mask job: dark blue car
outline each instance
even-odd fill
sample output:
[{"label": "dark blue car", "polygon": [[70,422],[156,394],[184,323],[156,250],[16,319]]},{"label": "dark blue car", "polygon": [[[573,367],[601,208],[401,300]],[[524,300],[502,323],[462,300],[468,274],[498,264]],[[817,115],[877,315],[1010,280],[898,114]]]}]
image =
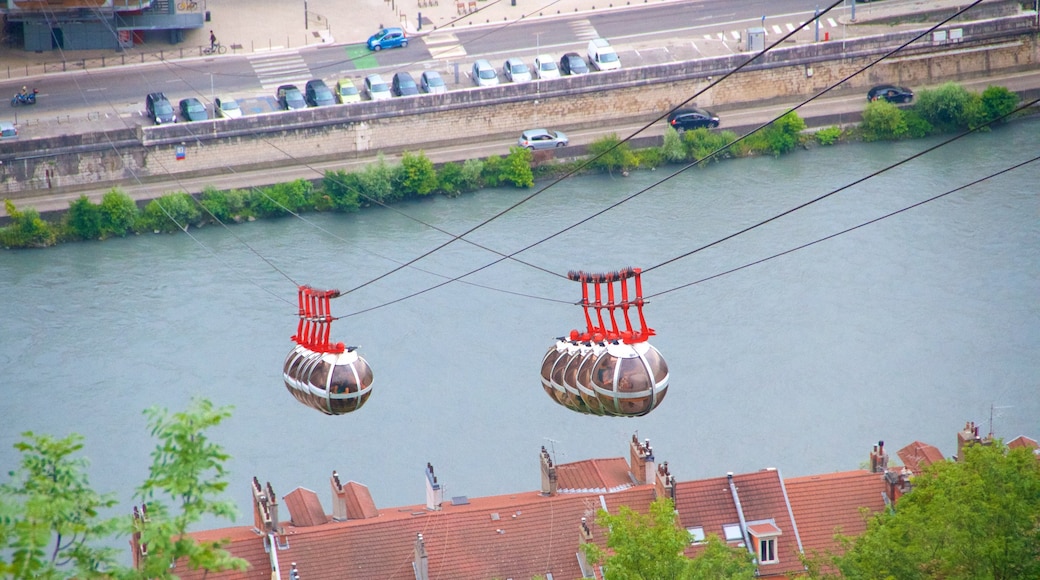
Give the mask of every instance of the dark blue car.
[{"label": "dark blue car", "polygon": [[368,39],[367,45],[370,50],[377,51],[385,48],[406,47],[408,44],[408,39],[404,29],[397,27],[390,27],[382,29]]}]

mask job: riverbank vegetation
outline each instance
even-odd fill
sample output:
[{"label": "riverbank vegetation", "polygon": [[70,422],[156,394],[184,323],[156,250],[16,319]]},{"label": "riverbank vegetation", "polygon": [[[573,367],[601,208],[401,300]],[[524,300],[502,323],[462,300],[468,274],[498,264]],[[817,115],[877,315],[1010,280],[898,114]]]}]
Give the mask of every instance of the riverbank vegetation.
[{"label": "riverbank vegetation", "polygon": [[196,195],[175,191],[140,206],[116,187],[104,195],[98,204],[81,195],[59,218],[45,219],[33,208],[18,210],[10,200],[4,201],[10,224],[0,229],[0,246],[7,248],[40,248],[71,241],[98,240],[150,232],[167,233],[210,224],[238,222],[312,212],[354,212],[371,205],[384,205],[434,195],[456,196],[486,187],[510,186],[532,188],[536,179],[556,179],[580,173],[599,172],[624,175],[636,169],[653,169],[666,165],[707,164],[734,157],[787,154],[801,147],[826,146],[848,141],[901,140],[987,127],[996,120],[1005,121],[1018,105],[1018,95],[1003,87],[990,86],[979,95],[951,82],[934,89],[919,91],[915,104],[901,107],[882,101],[869,102],[858,126],[845,128],[833,126],[806,133],[805,121],[792,111],[759,130],[742,137],[731,131],[692,130],[680,133],[668,127],[660,146],[637,149],[613,134],[589,143],[585,155],[559,160],[549,152],[534,152],[514,146],[506,157],[494,156],[437,166],[422,152],[405,152],[398,163],[392,164],[382,157],[358,172],[327,171],[321,180],[301,180],[244,190],[219,191],[211,187]]}]

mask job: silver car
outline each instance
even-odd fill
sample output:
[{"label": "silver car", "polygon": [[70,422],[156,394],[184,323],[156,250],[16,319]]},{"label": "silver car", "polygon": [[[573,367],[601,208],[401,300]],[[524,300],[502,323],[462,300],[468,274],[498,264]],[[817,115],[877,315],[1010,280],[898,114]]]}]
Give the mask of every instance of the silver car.
[{"label": "silver car", "polygon": [[569,141],[568,137],[563,133],[559,131],[553,131],[542,128],[528,130],[523,132],[518,140],[518,145],[531,150],[559,148],[568,145]]},{"label": "silver car", "polygon": [[435,71],[424,71],[421,76],[420,81],[420,88],[426,93],[430,93],[434,94],[447,92],[447,88],[443,79],[439,73]]},{"label": "silver car", "polygon": [[531,71],[521,59],[517,58],[508,58],[503,65],[503,72],[505,76],[509,81],[518,83],[523,82],[528,82],[532,80]]},{"label": "silver car", "polygon": [[539,79],[551,79],[560,78],[560,70],[554,58],[550,55],[543,54],[536,57],[534,64],[534,69],[535,73]]},{"label": "silver car", "polygon": [[472,69],[472,75],[473,81],[476,86],[495,86],[499,84],[498,74],[496,70],[487,59],[481,59],[474,62]]}]

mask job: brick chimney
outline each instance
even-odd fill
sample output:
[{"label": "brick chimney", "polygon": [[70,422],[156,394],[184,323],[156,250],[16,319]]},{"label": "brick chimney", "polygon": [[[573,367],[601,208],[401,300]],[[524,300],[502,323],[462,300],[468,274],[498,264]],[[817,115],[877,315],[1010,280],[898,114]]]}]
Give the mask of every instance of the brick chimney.
[{"label": "brick chimney", "polygon": [[656,470],[652,448],[647,438],[644,444],[639,443],[635,434],[633,434],[630,446],[630,467],[632,475],[638,484],[646,484],[654,481]]},{"label": "brick chimney", "polygon": [[442,487],[438,482],[433,469],[432,464],[428,462],[425,473],[426,475],[426,508],[430,510],[440,510],[443,502],[443,491]]},{"label": "brick chimney", "polygon": [[878,444],[874,446],[870,456],[870,469],[872,473],[883,473],[887,470],[888,462],[888,455],[884,448],[884,440],[878,442]]},{"label": "brick chimney", "polygon": [[417,533],[414,550],[413,562],[416,580],[429,580],[428,557],[425,548],[423,533]]},{"label": "brick chimney", "polygon": [[254,476],[252,484],[253,499],[254,523],[255,530],[264,535],[271,533],[281,533],[279,526],[277,497],[274,493],[271,484],[267,483],[266,489],[261,486],[257,478]]},{"label": "brick chimney", "polygon": [[334,470],[330,479],[330,483],[332,491],[333,505],[333,521],[348,521],[348,515],[346,493],[341,482],[337,471]]},{"label": "brick chimney", "polygon": [[133,520],[132,527],[133,531],[131,541],[133,568],[139,570],[148,554],[147,549],[147,545],[141,542],[142,531],[147,522],[147,509],[145,504],[141,504],[140,511],[137,506],[134,506],[132,516]]},{"label": "brick chimney", "polygon": [[592,541],[593,537],[591,529],[585,517],[582,516],[579,531],[579,543],[582,544],[587,543]]},{"label": "brick chimney", "polygon": [[655,481],[655,497],[666,497],[675,502],[675,478],[670,473],[668,467],[668,462],[664,462],[657,467]]},{"label": "brick chimney", "polygon": [[541,485],[541,494],[551,496],[556,494],[557,490],[557,476],[556,469],[553,463],[552,459],[544,446],[542,445],[540,455]]}]

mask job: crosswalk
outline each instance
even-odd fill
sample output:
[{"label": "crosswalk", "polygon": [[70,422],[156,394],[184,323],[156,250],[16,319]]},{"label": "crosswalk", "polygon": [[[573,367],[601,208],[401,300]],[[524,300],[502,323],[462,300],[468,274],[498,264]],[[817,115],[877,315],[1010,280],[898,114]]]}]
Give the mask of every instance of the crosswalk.
[{"label": "crosswalk", "polygon": [[271,91],[276,90],[278,86],[286,84],[294,84],[301,85],[306,83],[312,76],[306,63],[298,53],[285,53],[249,56],[248,59],[263,88]]},{"label": "crosswalk", "polygon": [[599,34],[589,20],[585,19],[578,20],[570,21],[568,23],[575,38],[582,41],[594,39],[599,37]]},{"label": "crosswalk", "polygon": [[[764,27],[766,37],[775,36],[782,36],[796,31],[801,23],[785,22],[787,23],[773,23]],[[732,30],[728,31],[720,32],[709,34],[704,34],[703,38],[707,40],[732,41],[739,41],[745,36],[746,30]],[[833,18],[820,18],[820,31],[838,28],[840,27],[839,23]],[[815,25],[811,23],[801,27],[802,32],[810,32],[815,29]]]},{"label": "crosswalk", "polygon": [[424,42],[432,58],[439,59],[457,58],[467,56],[466,51],[455,34],[448,32],[435,32],[424,38]]}]

